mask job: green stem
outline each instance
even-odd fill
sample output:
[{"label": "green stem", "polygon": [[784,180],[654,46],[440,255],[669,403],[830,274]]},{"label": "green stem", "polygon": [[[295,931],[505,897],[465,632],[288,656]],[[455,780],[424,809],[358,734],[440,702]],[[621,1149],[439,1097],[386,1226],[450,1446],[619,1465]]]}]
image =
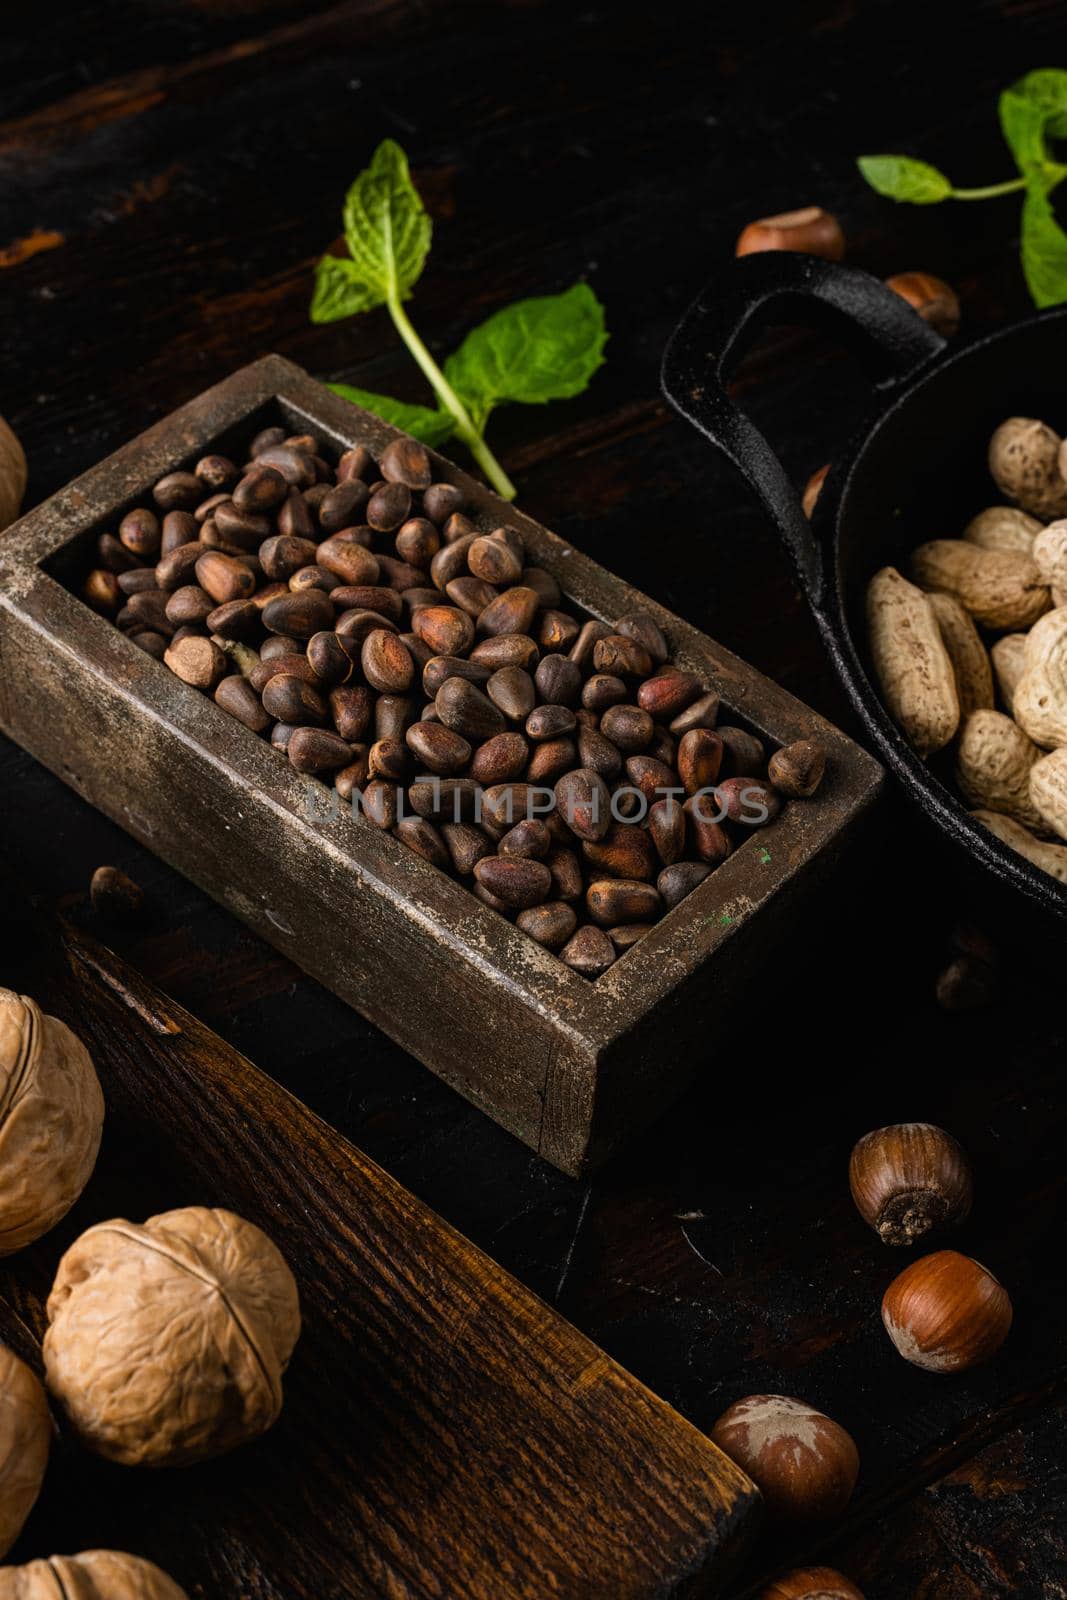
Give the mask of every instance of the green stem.
[{"label": "green stem", "polygon": [[1020,191],[1026,187],[1027,180],[1023,177],[988,186],[973,188],[952,188],[951,198],[964,201],[989,199]]},{"label": "green stem", "polygon": [[515,500],[517,491],[486,443],[460,398],[450,384],[414,328],[404,309],[398,294],[390,294],[387,303],[396,328],[442,403],[455,420],[457,432],[466,444],[487,478],[503,499]]}]

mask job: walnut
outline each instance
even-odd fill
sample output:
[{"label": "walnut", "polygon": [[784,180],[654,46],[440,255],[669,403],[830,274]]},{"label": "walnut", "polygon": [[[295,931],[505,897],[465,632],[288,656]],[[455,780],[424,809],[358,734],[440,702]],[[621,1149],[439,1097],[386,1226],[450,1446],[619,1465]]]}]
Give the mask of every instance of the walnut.
[{"label": "walnut", "polygon": [[0,1559],[4,1556],[16,1540],[38,1496],[46,1467],[51,1439],[52,1423],[44,1390],[34,1373],[5,1346],[0,1345]]},{"label": "walnut", "polygon": [[84,1552],[75,1556],[55,1556],[20,1566],[0,1569],[0,1600],[188,1600],[187,1593],[152,1562],[124,1553],[102,1550]]},{"label": "walnut", "polygon": [[142,1226],[120,1219],[98,1224],[82,1235],[62,1258],[47,1307],[49,1326],[43,1345],[47,1384],[88,1446],[110,1460],[130,1465],[167,1466],[187,1464],[218,1455],[263,1433],[276,1421],[282,1406],[282,1377],[300,1330],[298,1294],[292,1274],[276,1247],[258,1228],[227,1211],[190,1207],[151,1218]]},{"label": "walnut", "polygon": [[43,1014],[30,998],[0,988],[0,1255],[10,1254],[42,1236],[64,1216],[82,1193],[94,1166],[100,1142],[104,1112],[103,1096],[89,1054],[74,1034],[58,1019]]}]

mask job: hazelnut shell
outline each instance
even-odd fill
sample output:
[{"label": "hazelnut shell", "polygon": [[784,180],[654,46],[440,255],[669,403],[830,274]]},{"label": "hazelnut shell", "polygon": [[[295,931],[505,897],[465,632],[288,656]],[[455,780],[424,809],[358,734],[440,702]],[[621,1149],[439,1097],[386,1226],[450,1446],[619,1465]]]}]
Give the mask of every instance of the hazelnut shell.
[{"label": "hazelnut shell", "polygon": [[827,1567],[801,1568],[782,1574],[759,1593],[756,1600],[864,1600],[864,1596],[855,1584],[838,1571]]},{"label": "hazelnut shell", "polygon": [[902,298],[931,326],[945,337],[950,337],[959,331],[961,316],[960,300],[951,285],[931,274],[911,271],[894,275],[886,279],[886,285]]},{"label": "hazelnut shell", "polygon": [[743,229],[735,245],[735,255],[740,256],[767,251],[796,251],[838,261],[845,255],[845,237],[840,224],[834,215],[817,206],[808,206],[753,221]]},{"label": "hazelnut shell", "polygon": [[718,1419],[711,1431],[711,1439],[757,1484],[771,1517],[781,1524],[823,1521],[841,1513],[851,1497],[858,1476],[859,1458],[853,1439],[839,1424],[798,1399],[779,1395],[751,1395],[735,1403]]},{"label": "hazelnut shell", "polygon": [[887,1245],[909,1245],[933,1229],[962,1222],[970,1212],[973,1193],[971,1167],[959,1143],[943,1129],[927,1123],[899,1123],[875,1130],[862,1137],[853,1148],[849,1166],[850,1189],[858,1211]]},{"label": "hazelnut shell", "polygon": [[969,1369],[991,1358],[1003,1343],[1011,1327],[1013,1313],[1009,1295],[995,1277],[978,1262],[957,1252],[944,1250],[919,1258],[898,1275],[886,1290],[881,1307],[884,1326],[899,1354],[911,1363],[934,1373],[949,1373]]}]

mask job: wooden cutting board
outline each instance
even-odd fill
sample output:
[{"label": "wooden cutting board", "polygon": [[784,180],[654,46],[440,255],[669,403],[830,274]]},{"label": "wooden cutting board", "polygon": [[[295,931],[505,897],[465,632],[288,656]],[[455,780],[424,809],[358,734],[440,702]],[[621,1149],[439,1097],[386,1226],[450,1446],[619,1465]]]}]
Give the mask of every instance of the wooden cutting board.
[{"label": "wooden cutting board", "polygon": [[158,1561],[195,1596],[267,1600],[649,1600],[718,1593],[758,1499],[750,1483],[705,1437],[246,1059],[102,949],[68,931],[48,959],[9,908],[8,929],[20,927],[18,946],[0,976],[67,1020],[90,1047],[104,1086],[109,1116],[98,1171],[72,1216],[36,1246],[0,1264],[0,1335],[36,1365],[44,1302],[60,1253],[84,1227],[115,1214],[135,1219],[188,1203],[227,1206],[261,1225],[281,1247],[298,1278],[306,1324],[288,1376],[283,1418],[266,1438],[205,1467],[155,1473],[108,1466],[61,1435],[41,1499],[10,1561],[95,1546],[127,1549]]}]

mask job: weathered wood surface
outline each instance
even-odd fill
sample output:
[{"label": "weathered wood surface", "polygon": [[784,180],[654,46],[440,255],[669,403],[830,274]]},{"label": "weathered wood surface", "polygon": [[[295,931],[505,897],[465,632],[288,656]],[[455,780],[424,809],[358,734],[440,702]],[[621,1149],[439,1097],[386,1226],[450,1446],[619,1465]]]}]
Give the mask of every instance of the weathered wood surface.
[{"label": "weathered wood surface", "polygon": [[18,966],[18,981],[78,1029],[96,1061],[109,1107],[102,1155],[87,1191],[60,1229],[0,1267],[0,1332],[30,1360],[44,1327],[43,1305],[60,1253],[82,1228],[115,1215],[137,1219],[185,1204],[223,1205],[265,1228],[293,1267],[301,1293],[303,1332],[286,1379],[282,1419],[266,1438],[204,1468],[152,1473],[109,1467],[62,1434],[37,1507],[11,1560],[91,1547],[125,1548],[156,1560],[198,1598],[235,1593],[270,1600],[437,1600],[461,1594],[475,1600],[582,1600],[593,1594],[624,1600],[657,1600],[701,1594],[735,1557],[747,1514],[758,1512],[758,1498],[741,1473],[700,1433],[219,1038],[101,948],[76,940],[68,947],[70,970],[45,965],[40,946]]},{"label": "weathered wood surface", "polygon": [[[1064,0],[765,4],[650,12],[646,6],[343,4],[100,1],[94,8],[30,9],[4,37],[0,97],[0,345],[6,362],[0,404],[28,441],[34,501],[245,360],[274,347],[315,371],[418,398],[423,393],[383,314],[318,330],[305,320],[313,259],[337,232],[340,197],[368,149],[386,133],[402,138],[435,217],[435,249],[411,310],[438,352],[511,296],[557,289],[586,272],[609,309],[608,363],[584,398],[551,409],[500,411],[491,424],[524,509],[835,719],[848,720],[774,537],[726,470],[658,400],[658,357],[673,322],[752,216],[815,200],[842,215],[853,262],[882,274],[918,267],[957,285],[970,334],[1028,311],[1014,245],[1018,200],[951,208],[896,208],[859,185],[852,160],[862,150],[905,149],[940,163],[962,184],[1011,176],[993,112],[997,90],[1027,68],[1064,62]],[[884,848],[847,903],[799,922],[787,958],[757,971],[758,1000],[710,1044],[712,1065],[637,1152],[581,1186],[554,1173],[11,746],[0,759],[4,835],[44,893],[82,918],[90,870],[114,859],[145,883],[151,908],[144,929],[123,939],[126,954],[701,1426],[738,1395],[763,1386],[811,1397],[853,1429],[864,1458],[856,1520],[828,1550],[878,1600],[942,1600],[958,1577],[928,1506],[967,1507],[958,1551],[993,1550],[997,1565],[969,1568],[974,1593],[1054,1600],[1066,1590],[1061,1437],[1042,1421],[1062,1394],[1063,1010],[1022,949],[1002,952],[1012,971],[1001,1005],[972,1017],[939,1014],[931,988],[957,904],[940,860],[897,810]],[[942,1118],[975,1150],[980,1202],[961,1242],[1004,1274],[1017,1299],[1017,1330],[993,1367],[947,1384],[895,1364],[878,1327],[877,1298],[896,1265],[851,1212],[843,1175],[852,1138],[881,1119]],[[863,379],[823,343],[777,333],[749,360],[738,388],[799,479],[826,459],[865,405]],[[937,1484],[1001,1448],[1014,1452],[1019,1486],[1006,1495]]]},{"label": "weathered wood surface", "polygon": [[879,1594],[888,1549],[893,1551],[894,1582],[917,1600],[988,1600],[995,1595],[1029,1600],[1057,1600],[1067,1592],[1067,1496],[1062,1468],[1067,1450],[1067,1416],[1062,1398],[1056,1406],[1036,1413],[881,1517],[876,1524],[828,1551],[828,1558],[847,1570],[873,1594]]}]

